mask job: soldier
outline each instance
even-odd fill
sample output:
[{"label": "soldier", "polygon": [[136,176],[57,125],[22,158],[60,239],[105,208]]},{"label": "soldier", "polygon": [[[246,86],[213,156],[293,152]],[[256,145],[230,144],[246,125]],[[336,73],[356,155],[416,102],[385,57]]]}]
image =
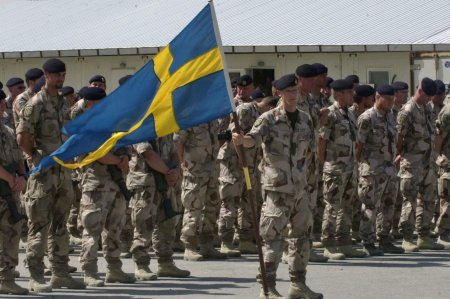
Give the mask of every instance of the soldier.
[{"label": "soldier", "polygon": [[232,93],[233,98],[237,96],[237,79],[232,79],[230,83],[231,83],[231,87]]},{"label": "soldier", "polygon": [[43,75],[43,71],[38,68],[32,68],[26,72],[25,77],[26,82],[27,86],[27,89],[19,95],[17,97],[13,104],[13,118],[16,129],[20,119],[20,114],[23,108],[28,101],[35,94],[34,89],[37,82]]},{"label": "soldier", "polygon": [[[359,175],[358,194],[362,204],[362,218],[360,224],[359,234],[362,239],[365,253],[370,256],[383,255],[384,252],[402,254],[404,250],[393,245],[390,239],[390,231],[394,209],[394,205],[397,194],[396,170],[394,165],[395,151],[395,121],[391,111],[393,104],[394,88],[388,85],[382,85],[377,88],[376,101],[374,107],[367,110],[357,119],[358,129],[356,149],[356,157],[359,162]],[[375,246],[376,234],[380,244],[379,250]],[[377,219],[379,223],[377,230],[376,225]],[[357,89],[365,85],[359,85]]]},{"label": "soldier", "polygon": [[[183,171],[182,190],[181,198],[184,208],[183,225],[181,235],[181,239],[185,245],[184,259],[188,261],[199,261],[205,259],[223,259],[228,256],[216,250],[213,245],[214,231],[220,206],[220,199],[217,192],[218,187],[217,184],[216,161],[218,146],[218,125],[216,121],[208,123],[204,123],[192,128],[181,130],[173,136],[176,145],[180,163]],[[197,245],[200,245],[200,252],[197,251]]]},{"label": "soldier", "polygon": [[[436,83],[432,80],[428,78],[423,78],[415,94],[401,109],[397,118],[397,152],[396,163],[400,163],[400,190],[403,199],[401,216],[399,225],[400,230],[403,234],[403,240],[402,247],[407,252],[413,252],[422,249],[439,250],[444,248],[444,246],[436,243],[430,238],[430,226],[433,214],[436,179],[433,163],[434,126],[431,122],[431,112],[426,104],[436,92]],[[418,247],[413,242],[414,223],[419,236],[417,242]]]},{"label": "soldier", "polygon": [[[156,280],[157,276],[164,277],[186,277],[190,275],[190,271],[178,269],[174,263],[172,247],[176,236],[176,226],[180,217],[176,215],[169,215],[169,211],[164,209],[164,200],[170,201],[171,207],[177,205],[174,189],[179,179],[178,159],[174,144],[172,134],[150,142],[144,142],[133,145],[133,154],[130,163],[130,172],[127,178],[127,186],[135,192],[130,203],[132,210],[131,216],[134,229],[134,237],[131,250],[136,267],[135,277],[140,280]],[[157,275],[149,270],[150,258],[148,251],[151,244],[152,233],[153,235],[153,248],[158,261],[158,268]]]},{"label": "soldier", "polygon": [[[354,88],[353,105],[348,110],[353,113],[355,120],[358,120],[358,117],[365,111],[370,108],[374,105],[374,98],[375,92],[374,88],[369,85],[359,85]],[[357,242],[361,241],[359,234],[360,221],[362,216],[361,211],[361,202],[358,197],[358,192],[355,192],[353,201],[352,224],[352,238]],[[359,178],[358,171],[358,165],[355,165],[355,178]]]},{"label": "soldier", "polygon": [[[245,186],[244,179],[237,154],[231,139],[231,132],[229,131],[228,139],[224,135],[225,142],[221,147],[218,154],[217,159],[220,165],[219,188],[219,193],[221,201],[221,205],[218,223],[219,236],[222,240],[221,248],[221,252],[230,256],[239,256],[243,254],[257,253],[256,248],[252,241],[254,236],[252,217],[249,200]],[[245,133],[249,132],[257,118],[264,112],[269,110],[277,98],[267,97],[260,102],[256,102],[244,103],[238,106],[236,111],[240,127]],[[256,163],[259,158],[259,154],[257,148],[252,148],[245,151],[253,188],[254,190],[258,190],[258,185]],[[237,224],[237,234],[239,241],[239,250],[234,250],[233,245],[234,225]],[[230,129],[234,130],[235,124],[231,122]]]},{"label": "soldier", "polygon": [[252,77],[248,75],[242,75],[237,81],[237,95],[235,98],[235,102],[236,106],[237,106],[244,102],[250,102],[252,101],[251,96],[252,94],[255,90]]},{"label": "soldier", "polygon": [[438,194],[440,202],[440,214],[436,222],[436,231],[439,236],[438,243],[445,247],[446,250],[450,249],[450,104],[446,104],[441,110],[436,121],[437,134],[436,139],[436,152],[438,155],[437,163],[438,167]]},{"label": "soldier", "polygon": [[329,107],[329,114],[324,116],[320,121],[318,152],[319,159],[323,166],[323,176],[324,184],[323,191],[326,204],[323,218],[322,231],[322,242],[325,248],[324,255],[332,259],[343,259],[346,257],[353,257],[360,258],[366,256],[364,252],[357,250],[352,247],[352,241],[350,233],[353,204],[352,201],[355,190],[356,179],[354,176],[354,170],[356,131],[356,127],[354,115],[348,111],[348,107],[353,103],[353,84],[346,80],[336,80],[331,83],[335,100],[335,103]]},{"label": "soldier", "polygon": [[[289,249],[288,260],[291,282],[289,290],[289,298],[323,298],[322,294],[311,291],[305,284],[306,270],[310,252],[311,214],[307,189],[307,173],[312,151],[314,147],[314,128],[309,116],[297,108],[298,91],[297,79],[294,74],[284,76],[275,82],[276,88],[280,91],[282,104],[260,116],[254,124],[250,132],[245,136],[234,133],[233,140],[236,145],[243,144],[245,148],[261,147],[263,152],[262,169],[262,181],[264,197],[264,201],[260,223],[260,233],[264,242],[263,253],[270,298],[277,298],[281,296],[276,289],[276,273],[283,249],[283,232],[290,223],[288,237]],[[262,289],[259,298],[266,298]],[[257,278],[260,282],[260,274]]]},{"label": "soldier", "polygon": [[327,107],[333,104],[332,91],[330,85],[334,80],[333,78],[329,77],[327,77],[325,83],[325,85],[326,86],[322,87],[321,91],[320,91],[323,96],[323,102],[321,106],[326,107]]},{"label": "soldier", "polygon": [[106,91],[106,80],[104,76],[100,75],[94,75],[89,81],[89,87],[98,87]]},{"label": "soldier", "polygon": [[23,79],[15,77],[14,77],[12,78],[11,78],[7,81],[6,86],[8,87],[9,95],[6,100],[6,116],[2,118],[3,122],[5,123],[11,128],[15,130],[13,110],[13,106],[14,102],[18,96],[19,95],[24,92],[26,88],[25,87]]},{"label": "soldier", "polygon": [[[391,84],[395,91],[394,94],[394,104],[392,110],[395,122],[397,123],[397,117],[400,110],[403,105],[407,102],[409,95],[409,87],[407,83],[401,81],[397,81]],[[399,224],[402,207],[402,201],[403,201],[400,190],[400,179],[397,175],[394,180],[397,180],[398,189],[397,196],[394,207],[394,214],[392,222],[392,226],[391,235],[394,239],[401,239],[402,235],[399,231],[398,224]],[[399,166],[400,165],[396,164],[397,172],[399,171]]]},{"label": "soldier", "polygon": [[[24,197],[28,219],[28,245],[26,254],[30,273],[30,279],[29,290],[37,292],[48,292],[55,288],[65,287],[75,289],[86,288],[83,283],[75,280],[68,274],[68,264],[69,238],[66,226],[67,217],[73,198],[73,190],[70,171],[60,166],[52,166],[30,176],[27,183],[27,191]],[[23,109],[17,131],[18,144],[27,155],[29,160],[34,167],[38,165],[42,157],[49,155],[63,144],[64,140],[61,134],[61,129],[69,118],[69,109],[66,102],[58,94],[58,90],[64,83],[66,71],[65,65],[60,59],[48,59],[43,66],[46,83],[43,89],[30,99]],[[51,286],[45,283],[43,259],[48,240],[48,254],[52,269]]]},{"label": "soldier", "polygon": [[[0,122],[0,178],[1,182],[0,207],[0,268],[0,294],[26,295],[29,291],[19,286],[15,283],[15,272],[14,270],[18,263],[18,255],[22,221],[11,220],[12,216],[11,211],[8,207],[8,201],[13,201],[16,207],[20,207],[20,192],[25,189],[26,182],[24,178],[25,170],[23,156],[17,145],[14,131],[4,123]],[[3,115],[6,109],[5,93],[0,88],[0,115]]]},{"label": "soldier", "polygon": [[[437,88],[436,95],[432,96],[430,102],[428,102],[429,109],[431,110],[431,116],[432,124],[436,124],[436,121],[439,114],[444,105],[445,96],[445,84],[440,80],[435,80]],[[432,230],[433,230],[438,219],[440,214],[440,201],[438,195],[438,191],[436,188],[435,193],[435,199],[434,212],[432,224]],[[433,150],[433,160],[436,161],[437,157],[437,153]],[[438,169],[435,167],[436,177],[439,178]],[[433,162],[433,166],[435,166],[434,163]]]},{"label": "soldier", "polygon": [[[102,237],[103,254],[107,263],[107,269],[105,282],[133,283],[136,280],[122,271],[122,263],[120,259],[119,240],[120,233],[125,221],[125,215],[124,213],[126,205],[125,199],[119,188],[118,184],[112,180],[112,174],[109,166],[116,166],[119,172],[128,173],[128,157],[125,155],[118,156],[111,152],[100,159],[80,169],[81,177],[80,183],[82,195],[80,204],[81,208],[81,223],[83,227],[82,238],[82,247],[80,253],[80,261],[84,274],[84,282],[87,286],[98,287],[104,286],[104,282],[98,275],[97,259],[98,241]],[[84,93],[84,97],[87,109],[90,109],[106,96],[105,92],[102,88],[94,87],[90,87]]]}]

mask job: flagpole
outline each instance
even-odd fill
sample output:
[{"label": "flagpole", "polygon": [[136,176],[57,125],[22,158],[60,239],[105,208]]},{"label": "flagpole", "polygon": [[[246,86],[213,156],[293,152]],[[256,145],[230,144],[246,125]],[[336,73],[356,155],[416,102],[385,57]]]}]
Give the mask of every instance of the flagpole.
[{"label": "flagpole", "polygon": [[[268,297],[268,288],[263,254],[262,249],[262,243],[259,231],[259,225],[257,220],[256,207],[256,202],[252,187],[250,176],[243,145],[235,146],[238,157],[243,168],[243,172],[245,180],[245,183],[250,205],[254,230],[254,235],[256,242],[259,260],[261,277],[263,290],[266,298]],[[235,124],[235,130],[239,135],[242,131],[239,123],[234,102],[232,98],[231,85],[228,74],[226,62],[224,54],[219,30],[214,7],[213,0],[209,0],[212,16],[214,29],[219,50],[222,56],[224,73],[229,97],[233,110],[232,117]]]}]

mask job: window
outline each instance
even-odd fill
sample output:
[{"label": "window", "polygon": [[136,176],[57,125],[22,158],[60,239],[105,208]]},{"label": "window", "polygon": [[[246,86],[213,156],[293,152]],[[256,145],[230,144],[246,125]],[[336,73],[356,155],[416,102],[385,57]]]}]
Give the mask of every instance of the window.
[{"label": "window", "polygon": [[388,70],[370,70],[369,69],[368,74],[369,83],[374,85],[374,88],[377,88],[377,86],[385,84],[390,84],[390,71]]}]

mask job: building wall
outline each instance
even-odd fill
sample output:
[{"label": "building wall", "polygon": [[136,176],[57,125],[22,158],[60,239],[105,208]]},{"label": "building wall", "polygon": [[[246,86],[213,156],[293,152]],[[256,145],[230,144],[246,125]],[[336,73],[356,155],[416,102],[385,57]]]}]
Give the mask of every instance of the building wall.
[{"label": "building wall", "polygon": [[[370,83],[368,73],[372,70],[389,70],[389,78],[409,82],[410,78],[409,52],[365,52],[363,53],[263,53],[241,54],[226,54],[229,71],[244,72],[251,73],[251,69],[258,68],[274,69],[275,79],[285,74],[294,72],[297,66],[306,63],[321,62],[329,67],[329,76],[335,78],[341,78],[351,74],[358,74],[362,83]],[[152,56],[103,56],[81,57],[66,57],[60,58],[66,62],[67,68],[66,84],[78,88],[87,85],[90,77],[96,74],[103,74],[107,80],[108,93],[116,88],[118,79],[125,75],[134,73],[146,63]],[[24,73],[31,67],[41,67],[46,58],[24,58],[22,59],[0,59],[0,80],[4,83],[11,77],[15,76],[24,77]]]}]

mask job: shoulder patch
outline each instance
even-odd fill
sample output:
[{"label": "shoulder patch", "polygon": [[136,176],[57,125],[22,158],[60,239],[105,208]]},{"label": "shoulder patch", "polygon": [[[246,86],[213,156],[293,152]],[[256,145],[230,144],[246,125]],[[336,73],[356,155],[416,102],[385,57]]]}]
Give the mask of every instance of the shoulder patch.
[{"label": "shoulder patch", "polygon": [[254,125],[254,127],[258,127],[262,124],[263,120],[260,116],[255,122]]},{"label": "shoulder patch", "polygon": [[27,105],[23,108],[23,112],[22,112],[24,117],[30,117],[33,111],[33,107],[29,105]]}]

